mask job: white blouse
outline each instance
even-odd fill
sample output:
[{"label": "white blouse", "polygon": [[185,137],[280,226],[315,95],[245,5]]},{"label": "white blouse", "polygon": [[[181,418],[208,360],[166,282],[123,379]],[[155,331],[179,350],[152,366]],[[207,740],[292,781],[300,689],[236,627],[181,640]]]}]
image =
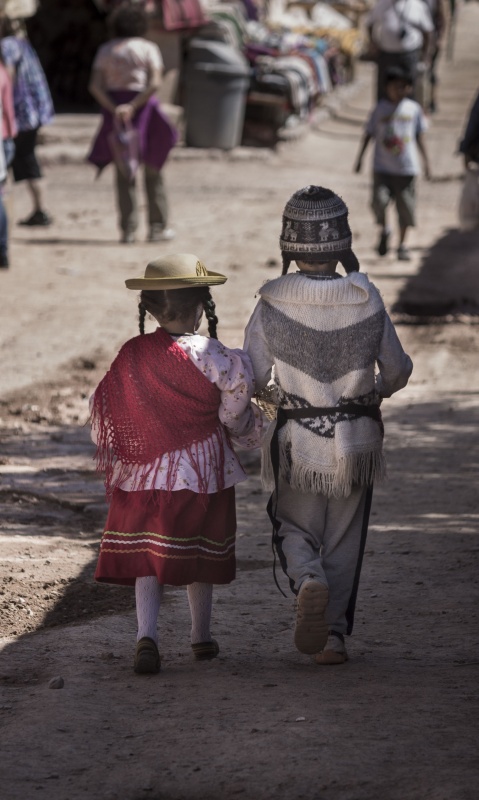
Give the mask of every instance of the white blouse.
[{"label": "white blouse", "polygon": [[101,46],[96,54],[92,69],[101,72],[105,90],[129,90],[141,92],[150,85],[151,77],[154,71],[163,71],[163,61],[160,50],[156,44],[141,37],[131,37],[124,39],[114,39]]},{"label": "white blouse", "polygon": [[[246,449],[259,448],[262,428],[262,417],[259,408],[250,402],[254,389],[253,370],[249,356],[242,349],[229,349],[218,341],[198,334],[188,335],[173,338],[205,376],[209,380],[217,386],[221,393],[218,415],[221,422],[228,431],[231,439],[234,443]],[[125,491],[136,491],[140,475],[144,475],[145,469],[152,474],[141,487],[145,489],[165,489],[169,457],[167,453],[150,465],[132,470],[132,475],[118,487]],[[246,479],[246,475],[223,430],[222,431],[224,454],[224,489]],[[175,482],[171,490],[175,491],[185,489],[198,492],[198,478],[187,456],[186,450],[181,450]],[[219,491],[215,475],[211,474],[207,492],[212,493]],[[198,446],[199,456],[203,450],[200,442]],[[95,433],[92,429],[92,437],[95,442]]]}]

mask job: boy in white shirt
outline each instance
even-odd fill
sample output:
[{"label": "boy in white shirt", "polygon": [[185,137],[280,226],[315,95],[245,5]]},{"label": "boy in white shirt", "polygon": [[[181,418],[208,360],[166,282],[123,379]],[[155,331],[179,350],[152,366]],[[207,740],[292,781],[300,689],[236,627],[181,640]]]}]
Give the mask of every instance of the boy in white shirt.
[{"label": "boy in white shirt", "polygon": [[381,231],[377,251],[380,256],[386,255],[389,249],[389,242],[391,230],[387,223],[386,210],[391,200],[395,202],[399,221],[399,240],[397,254],[399,260],[410,260],[410,254],[405,244],[406,235],[409,228],[415,225],[415,191],[416,177],[420,173],[419,152],[422,159],[425,178],[430,179],[429,161],[423,138],[423,134],[427,128],[427,122],[420,105],[410,98],[413,83],[411,75],[399,68],[391,68],[388,72],[386,78],[387,99],[379,101],[369,118],[356,163],[355,172],[361,172],[363,157],[371,139],[375,140],[373,171],[373,179],[372,208]]}]

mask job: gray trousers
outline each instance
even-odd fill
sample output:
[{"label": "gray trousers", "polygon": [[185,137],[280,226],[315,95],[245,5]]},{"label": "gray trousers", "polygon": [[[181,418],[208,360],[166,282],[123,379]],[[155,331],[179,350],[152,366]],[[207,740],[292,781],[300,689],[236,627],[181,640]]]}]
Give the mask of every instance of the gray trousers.
[{"label": "gray trousers", "polygon": [[[158,224],[165,228],[168,220],[168,207],[166,193],[161,172],[144,164],[144,180],[148,211],[148,219],[149,225]],[[130,182],[116,167],[116,182],[120,227],[123,232],[134,232],[138,225],[138,210],[136,181]]]},{"label": "gray trousers", "polygon": [[338,498],[299,492],[293,489],[284,481],[279,482],[279,500],[275,517],[280,526],[277,536],[276,545],[281,564],[291,583],[293,589],[296,593],[305,579],[312,577],[329,586],[329,601],[325,616],[329,628],[344,634],[350,633],[353,619],[346,617],[352,601],[354,610],[355,594],[362,556],[361,543],[369,511],[367,500],[367,487],[356,487],[348,497]]}]

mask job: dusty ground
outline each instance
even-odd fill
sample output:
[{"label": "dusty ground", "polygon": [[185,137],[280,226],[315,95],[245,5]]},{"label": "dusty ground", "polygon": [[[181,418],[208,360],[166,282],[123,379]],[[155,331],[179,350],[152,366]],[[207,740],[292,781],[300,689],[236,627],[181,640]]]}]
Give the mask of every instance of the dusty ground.
[{"label": "dusty ground", "polygon": [[[407,265],[374,256],[375,230],[367,207],[369,175],[352,176],[351,168],[372,93],[371,67],[362,66],[355,87],[344,92],[333,116],[323,117],[304,139],[280,147],[278,152],[240,151],[232,156],[185,151],[175,153],[167,172],[178,249],[198,253],[211,268],[227,271],[230,281],[216,292],[222,340],[238,346],[258,285],[279,271],[277,240],[281,210],[290,192],[312,181],[334,187],[349,203],[357,255],[397,315],[399,333],[416,366],[409,388],[384,406],[390,481],[376,489],[349,664],[338,668],[320,668],[292,648],[293,605],[276,591],[271,574],[270,534],[255,455],[246,457],[250,479],[238,488],[238,580],[215,593],[214,632],[221,644],[221,656],[213,663],[195,664],[189,649],[187,604],[184,590],[169,590],[160,622],[164,670],[159,676],[136,678],[131,668],[135,626],[132,591],[93,584],[92,577],[105,510],[100,482],[94,472],[86,422],[88,397],[122,341],[136,333],[135,297],[123,288],[123,278],[139,272],[160,247],[142,243],[126,248],[117,244],[110,174],[94,184],[90,170],[76,163],[58,165],[53,139],[71,136],[73,161],[95,119],[60,120],[47,145],[49,205],[57,221],[49,230],[30,231],[12,226],[12,268],[2,276],[1,355],[2,364],[0,494],[1,515],[0,604],[0,788],[4,800],[44,797],[54,800],[220,800],[237,796],[253,800],[476,800],[479,775],[477,759],[478,583],[478,464],[479,244],[476,234],[458,235],[456,213],[462,167],[453,152],[477,84],[479,7],[470,3],[460,9],[454,64],[442,64],[440,107],[428,134],[435,181],[420,184],[420,225],[413,236],[414,261]],[[28,200],[20,187],[15,188],[14,219],[28,211]],[[63,689],[50,689],[51,678],[62,676]]]}]

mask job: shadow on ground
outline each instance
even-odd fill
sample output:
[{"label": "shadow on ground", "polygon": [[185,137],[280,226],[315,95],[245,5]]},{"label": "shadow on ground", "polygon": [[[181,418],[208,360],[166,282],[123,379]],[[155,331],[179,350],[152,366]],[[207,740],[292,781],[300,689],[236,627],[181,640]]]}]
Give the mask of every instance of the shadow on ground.
[{"label": "shadow on ground", "polygon": [[479,230],[463,232],[455,228],[446,232],[424,255],[419,271],[408,281],[400,292],[393,309],[395,313],[410,315],[417,318],[430,317],[446,317],[450,315],[460,315],[479,316],[479,271],[477,266],[479,258]]},{"label": "shadow on ground", "polygon": [[[7,465],[2,466],[3,485],[0,491],[5,564],[0,604],[3,608],[2,635],[29,633],[36,629],[84,621],[88,618],[134,608],[134,598],[130,588],[94,584],[93,577],[99,543],[107,509],[100,477],[91,469],[67,469],[72,452],[92,455],[93,450],[86,427],[64,426],[61,435],[52,436],[46,431],[35,433],[35,453],[43,461],[51,459],[64,467],[26,469],[18,473]],[[441,546],[452,550],[455,533],[477,533],[478,504],[476,486],[479,467],[479,454],[468,447],[471,434],[479,424],[479,407],[477,393],[463,393],[431,403],[421,403],[397,409],[384,409],[390,481],[376,487],[371,526],[387,521],[387,528],[403,537],[408,533],[435,533],[434,537],[426,536],[419,548],[424,550],[437,548],[436,536],[441,539]],[[263,557],[259,566],[248,560],[251,543],[259,529],[266,531],[268,524],[264,508],[268,495],[250,487],[248,483],[241,488],[248,500],[243,513],[250,515],[252,503],[258,507],[253,519],[242,519],[242,499],[239,495],[238,512],[240,529],[244,531],[238,545],[239,569],[249,570],[269,566]],[[247,455],[249,473],[257,474],[257,465],[251,455]],[[10,460],[14,460],[15,447],[10,446]]]},{"label": "shadow on ground", "polygon": [[[472,800],[474,795],[460,792],[477,772],[477,756],[470,728],[477,719],[470,688],[477,664],[477,570],[479,558],[477,483],[478,455],[468,446],[479,421],[477,393],[442,396],[436,402],[384,408],[390,481],[376,490],[348,666],[319,673],[313,661],[294,651],[291,633],[293,618],[291,598],[282,599],[266,566],[269,528],[264,508],[267,494],[257,491],[257,474],[238,491],[238,579],[215,596],[214,629],[221,642],[222,656],[206,666],[192,662],[188,639],[189,622],[186,599],[175,590],[161,626],[165,670],[140,681],[131,672],[135,624],[133,610],[133,592],[127,588],[123,605],[117,587],[94,586],[92,578],[101,526],[88,537],[82,567],[74,572],[65,542],[81,547],[85,511],[72,512],[60,535],[35,526],[34,516],[25,530],[16,525],[16,558],[12,560],[11,580],[3,584],[13,604],[22,591],[47,592],[51,602],[35,630],[16,637],[3,645],[0,693],[6,720],[3,748],[9,768],[7,791],[12,800],[43,790],[53,799],[88,797],[109,800],[137,800],[144,795],[159,800],[213,800],[238,795],[259,800],[291,797],[291,764],[300,761],[298,797],[316,797],[320,769],[323,800],[420,797]],[[53,587],[38,584],[24,550],[39,533],[51,550],[59,582]],[[378,764],[386,764],[389,776],[378,790]],[[48,691],[55,675],[65,681],[63,692]],[[409,768],[413,758],[419,763],[420,786]],[[26,760],[13,757],[26,742]],[[128,765],[122,773],[113,757]],[[283,746],[289,758],[276,759]],[[48,632],[41,629],[51,625],[64,626]],[[94,625],[80,624],[96,615]],[[337,760],[344,764],[338,780]],[[25,472],[23,488],[26,492],[29,478]],[[452,729],[454,752],[450,758]]]}]

